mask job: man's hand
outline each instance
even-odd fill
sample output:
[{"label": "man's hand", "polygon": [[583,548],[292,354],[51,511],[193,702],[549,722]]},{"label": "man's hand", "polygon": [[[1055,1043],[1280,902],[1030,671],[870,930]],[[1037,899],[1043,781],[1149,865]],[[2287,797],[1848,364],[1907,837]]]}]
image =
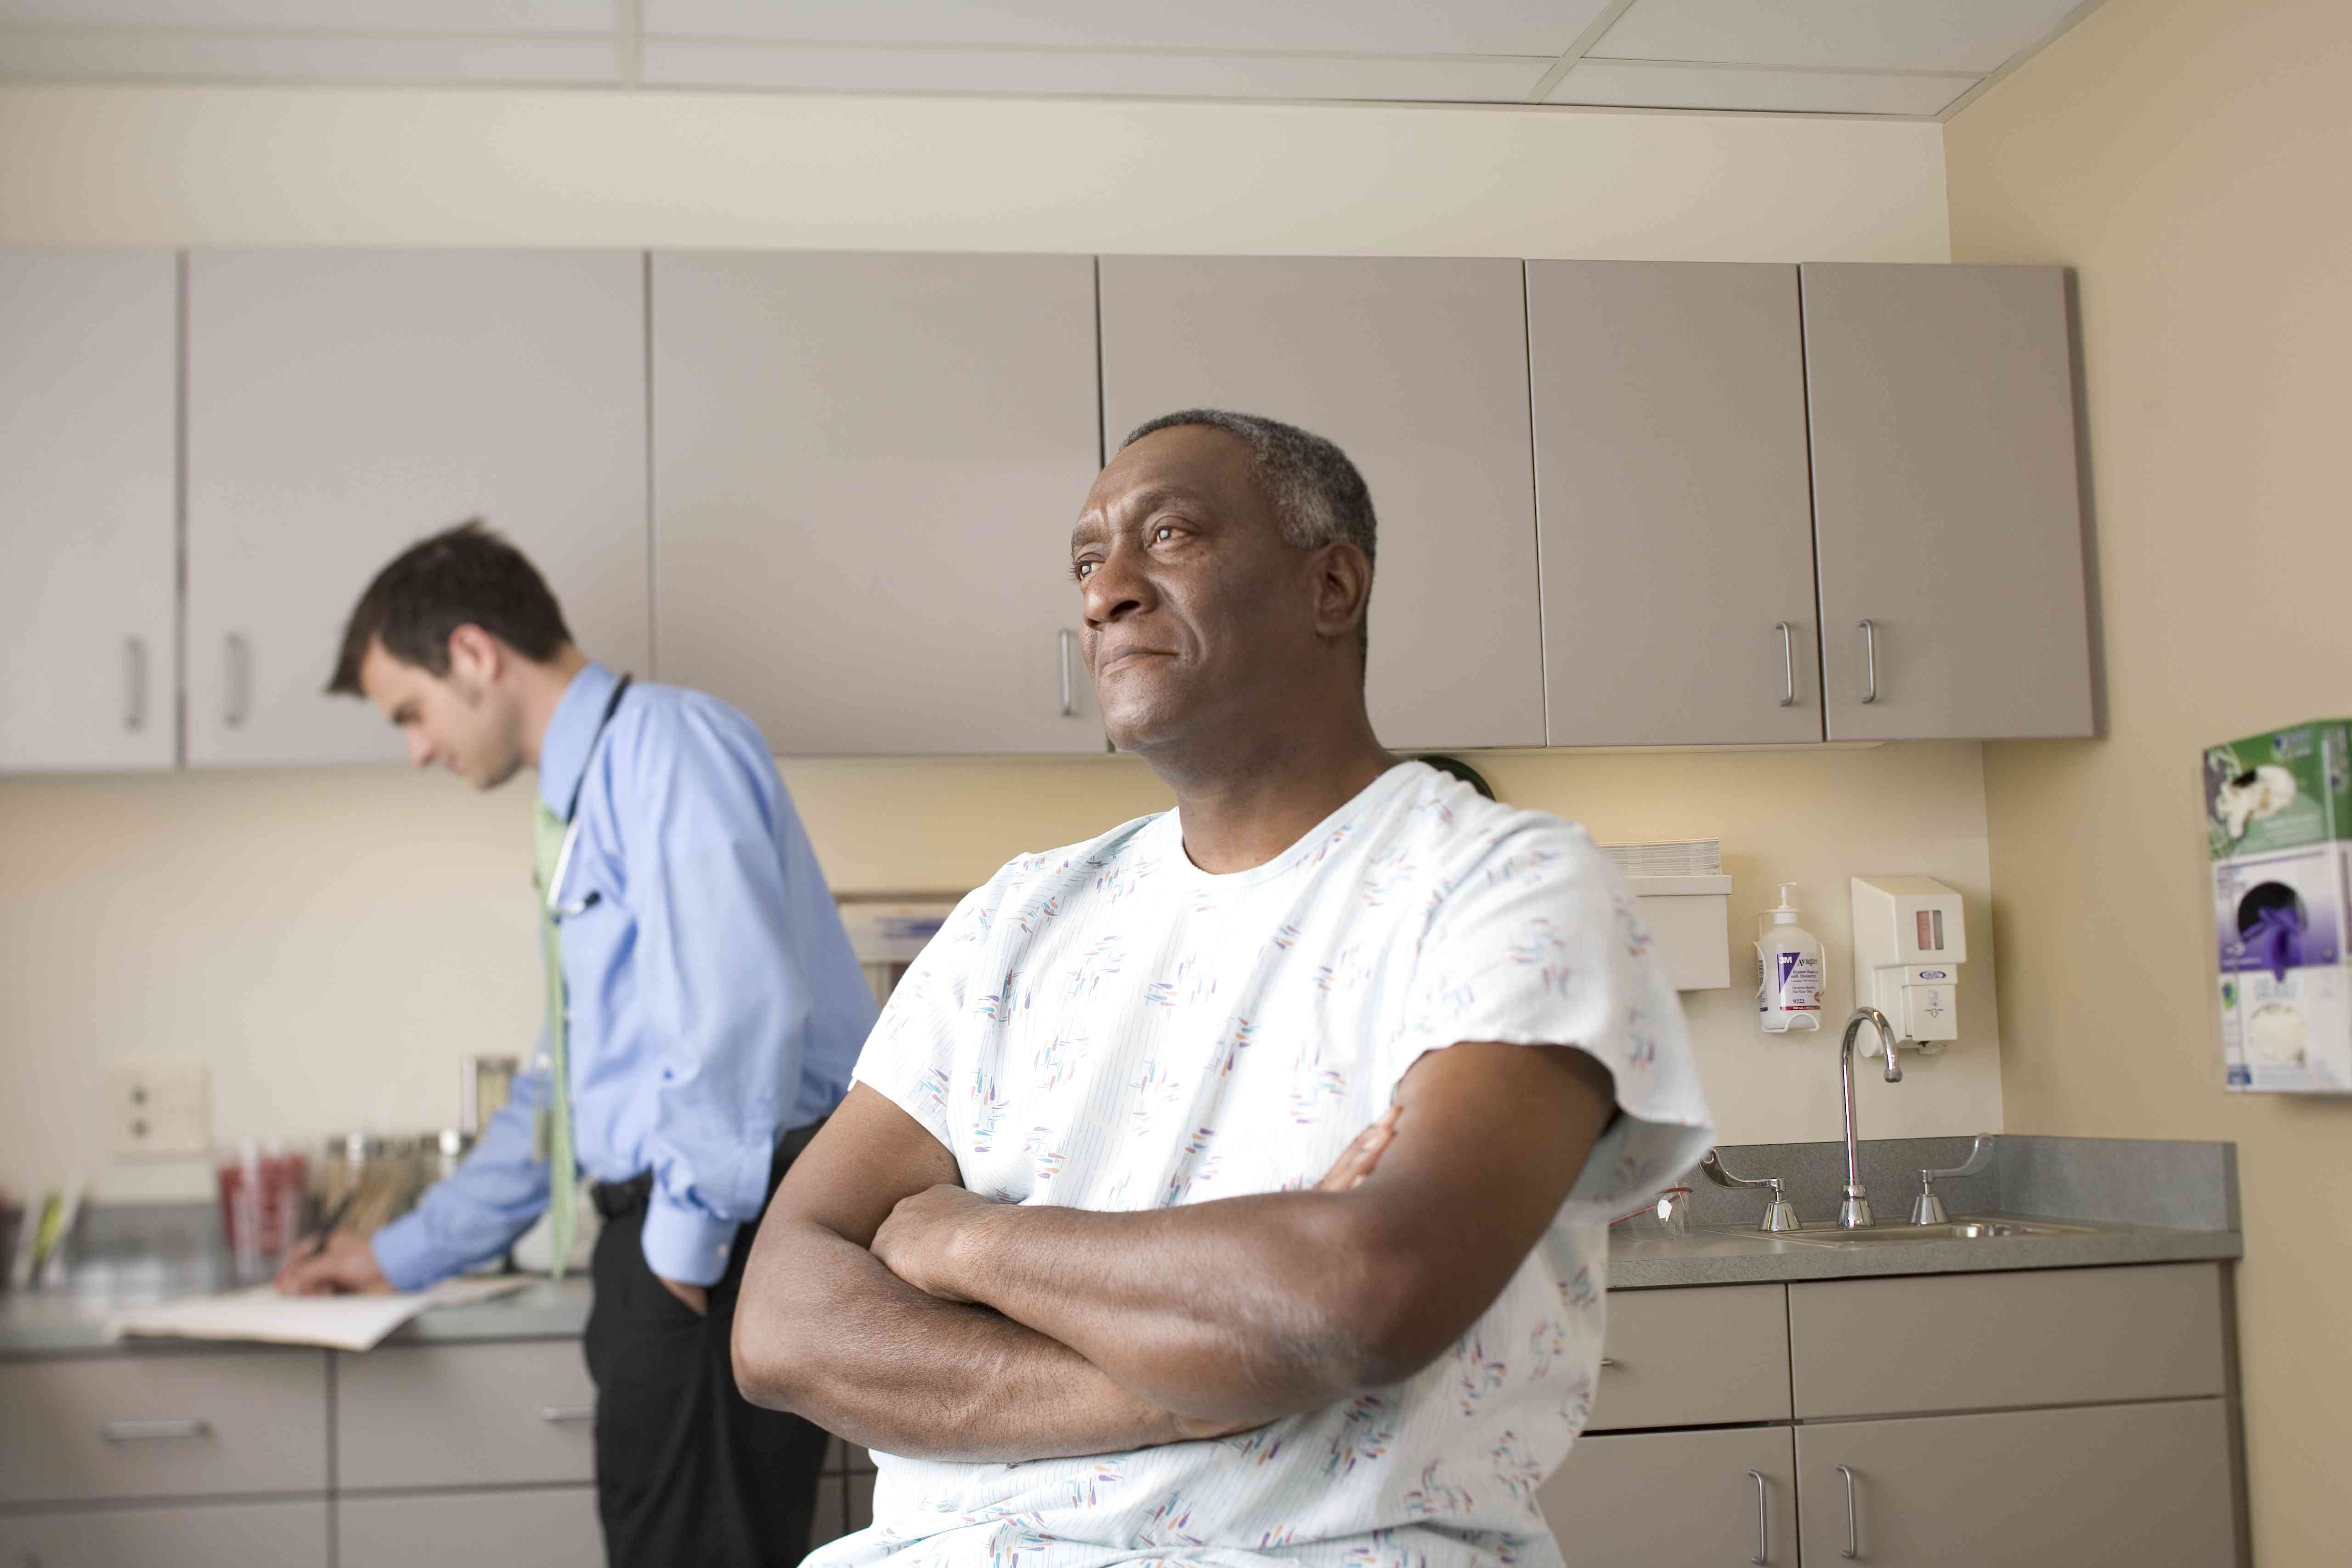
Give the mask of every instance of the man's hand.
[{"label": "man's hand", "polygon": [[1402,1104],[1394,1104],[1354,1138],[1314,1190],[1331,1194],[1349,1191],[1369,1177],[1378,1166],[1381,1155],[1393,1140],[1402,1110]]},{"label": "man's hand", "polygon": [[896,1276],[926,1293],[951,1303],[971,1300],[950,1284],[952,1249],[966,1226],[994,1205],[958,1185],[942,1184],[911,1194],[896,1204],[874,1237],[870,1250]]},{"label": "man's hand", "polygon": [[345,1233],[335,1233],[321,1248],[302,1250],[282,1266],[274,1280],[282,1294],[307,1296],[350,1293],[389,1293],[394,1289],[380,1269],[369,1240]]},{"label": "man's hand", "polygon": [[707,1317],[709,1313],[708,1289],[703,1286],[672,1279],[656,1274],[656,1278],[668,1292],[699,1317]]}]

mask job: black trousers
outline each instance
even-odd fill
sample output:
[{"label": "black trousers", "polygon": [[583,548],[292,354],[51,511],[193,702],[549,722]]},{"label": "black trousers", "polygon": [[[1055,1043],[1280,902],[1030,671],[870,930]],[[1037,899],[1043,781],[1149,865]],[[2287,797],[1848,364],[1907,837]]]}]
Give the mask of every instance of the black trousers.
[{"label": "black trousers", "polygon": [[[732,1321],[755,1224],[740,1228],[725,1277],[709,1289],[709,1315],[699,1316],[668,1291],[647,1266],[640,1246],[648,1184],[642,1180],[596,1193],[606,1220],[593,1256],[594,1299],[583,1342],[588,1370],[598,1390],[595,1447],[599,1510],[610,1568],[792,1568],[804,1556],[828,1434],[796,1415],[754,1407],[736,1389],[730,1347]],[[794,1135],[779,1152],[770,1181],[771,1194],[791,1156],[807,1140]]]}]

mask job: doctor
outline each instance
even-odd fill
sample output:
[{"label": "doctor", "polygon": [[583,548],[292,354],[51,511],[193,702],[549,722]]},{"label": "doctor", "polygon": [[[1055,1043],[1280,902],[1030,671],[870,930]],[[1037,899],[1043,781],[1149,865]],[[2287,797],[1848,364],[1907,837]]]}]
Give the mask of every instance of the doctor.
[{"label": "doctor", "polygon": [[761,737],[748,718],[709,696],[615,675],[575,648],[554,598],[527,558],[477,521],[418,542],[383,569],[352,612],[330,690],[369,698],[402,731],[415,766],[439,763],[481,790],[535,767],[535,882],[550,996],[542,1047],[467,1162],[373,1240],[342,1236],[279,1276],[288,1291],[413,1289],[499,1255],[550,1205],[557,1258],[570,1253],[583,1178],[603,1216],[583,1351],[599,1394],[595,1445],[600,1515],[612,1564],[793,1564],[803,1556],[826,1434],[799,1417],[753,1407],[736,1391],[728,1346],[752,1226],[787,1164],[838,1102],[876,1011],[818,866]]}]

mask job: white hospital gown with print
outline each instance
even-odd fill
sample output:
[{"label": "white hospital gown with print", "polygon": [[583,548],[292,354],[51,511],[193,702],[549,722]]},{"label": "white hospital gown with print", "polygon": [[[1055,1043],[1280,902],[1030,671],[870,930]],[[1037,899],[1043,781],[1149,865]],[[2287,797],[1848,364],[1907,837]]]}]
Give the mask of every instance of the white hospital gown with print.
[{"label": "white hospital gown with print", "polygon": [[1382,1108],[1418,1056],[1465,1040],[1581,1047],[1612,1070],[1619,1111],[1548,1231],[1492,1305],[1452,1347],[1414,1377],[1239,1436],[1084,1458],[961,1464],[878,1455],[874,1525],[813,1556],[819,1568],[1071,1568],[1152,1561],[1308,1568],[1556,1568],[1562,1559],[1534,1496],[1586,1419],[1602,1342],[1607,1218],[1693,1163],[1712,1134],[1678,1004],[1615,871],[1580,826],[1495,803],[1424,763],[1398,763],[1283,855],[1247,872],[1211,876],[1190,862],[1175,813],[1133,821],[1089,843],[1015,860],[965,900],[900,983],[855,1072],[950,1148],[969,1190],[1005,1202],[1127,1211],[1311,1186]]}]

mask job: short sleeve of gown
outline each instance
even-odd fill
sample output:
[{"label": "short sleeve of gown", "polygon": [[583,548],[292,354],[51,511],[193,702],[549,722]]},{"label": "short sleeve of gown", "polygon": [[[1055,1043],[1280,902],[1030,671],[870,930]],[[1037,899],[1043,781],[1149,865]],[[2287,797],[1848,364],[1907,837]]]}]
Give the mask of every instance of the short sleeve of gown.
[{"label": "short sleeve of gown", "polygon": [[947,1115],[959,1027],[969,1016],[971,976],[979,972],[999,896],[999,885],[994,881],[969,894],[909,965],[887,1002],[856,1064],[852,1078],[882,1094],[922,1125],[951,1152],[954,1149]]},{"label": "short sleeve of gown", "polygon": [[1713,1141],[1713,1129],[1679,1002],[1639,920],[1636,902],[1607,859],[1580,827],[1531,813],[1495,838],[1440,895],[1416,956],[1405,1021],[1391,1062],[1397,1079],[1425,1052],[1468,1041],[1565,1046],[1585,1050],[1611,1071],[1617,1111],[1568,1198],[1570,1205],[1621,1210],[1688,1169]]}]

